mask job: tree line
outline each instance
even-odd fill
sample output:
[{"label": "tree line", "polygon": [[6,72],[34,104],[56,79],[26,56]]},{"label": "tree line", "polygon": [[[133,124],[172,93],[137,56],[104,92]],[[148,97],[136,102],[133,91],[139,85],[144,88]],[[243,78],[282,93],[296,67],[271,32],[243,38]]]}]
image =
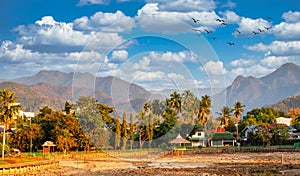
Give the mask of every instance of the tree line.
[{"label": "tree line", "polygon": [[[240,101],[233,104],[232,108],[225,106],[217,113],[217,118],[213,117],[211,110],[212,106],[210,96],[206,95],[202,96],[200,101],[189,89],[180,94],[175,91],[165,101],[155,100],[145,103],[143,109],[136,114],[124,112],[121,116],[116,113],[113,107],[98,102],[98,100],[92,97],[79,97],[77,101],[73,104],[66,102],[63,110],[54,110],[47,106],[42,107],[37,115],[29,121],[27,117],[13,119],[18,116],[17,112],[23,107],[19,106],[8,106],[18,102],[14,92],[7,90],[0,90],[0,120],[9,133],[7,140],[8,146],[25,151],[33,150],[34,151],[40,150],[42,145],[46,141],[51,141],[56,144],[58,150],[66,152],[72,150],[84,151],[92,148],[107,149],[115,149],[152,148],[163,147],[167,146],[169,141],[173,139],[179,134],[184,137],[191,136],[196,131],[205,131],[208,138],[213,130],[219,128],[223,128],[231,132],[237,132],[237,138],[241,136],[240,132],[247,126],[256,125],[258,133],[253,133],[248,145],[272,145],[283,144],[287,137],[287,129],[283,126],[269,126],[276,123],[276,117],[284,116],[283,112],[266,107],[254,109],[248,112],[243,116],[245,106]],[[294,113],[293,120],[294,126],[300,128],[300,113]],[[8,131],[15,128],[15,131]]]}]

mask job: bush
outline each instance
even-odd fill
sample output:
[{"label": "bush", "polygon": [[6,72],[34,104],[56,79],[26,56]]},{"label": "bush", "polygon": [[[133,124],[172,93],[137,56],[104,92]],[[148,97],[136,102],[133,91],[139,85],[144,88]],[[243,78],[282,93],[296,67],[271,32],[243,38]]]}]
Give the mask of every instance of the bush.
[{"label": "bush", "polygon": [[165,143],[162,143],[160,146],[161,149],[166,150],[168,147],[169,146]]},{"label": "bush", "polygon": [[295,142],[294,145],[295,148],[300,148],[300,142]]}]

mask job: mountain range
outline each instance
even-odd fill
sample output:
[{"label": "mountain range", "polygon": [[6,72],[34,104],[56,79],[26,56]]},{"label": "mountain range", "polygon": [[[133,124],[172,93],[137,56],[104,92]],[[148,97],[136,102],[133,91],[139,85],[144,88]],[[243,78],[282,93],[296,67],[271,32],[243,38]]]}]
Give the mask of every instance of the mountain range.
[{"label": "mountain range", "polygon": [[226,105],[231,106],[235,102],[239,101],[246,105],[245,109],[250,110],[253,108],[259,108],[263,106],[269,106],[281,100],[290,96],[300,95],[300,66],[290,63],[286,63],[273,72],[263,77],[259,78],[253,77],[251,76],[247,77],[239,76],[234,80],[232,84],[223,91],[215,96],[218,102],[222,102],[220,98],[226,98]]},{"label": "mountain range", "polygon": [[[107,104],[123,111],[138,112],[142,109],[145,102],[157,98],[162,100],[170,95],[173,91],[172,89],[157,91],[149,91],[142,87],[136,84],[127,82],[121,79],[112,76],[106,77],[97,77],[89,73],[74,72],[66,73],[58,71],[49,71],[43,70],[32,76],[18,78],[11,80],[1,80],[0,89],[10,89],[15,92],[20,102],[23,106],[25,111],[37,111],[43,106],[47,105],[54,109],[62,109],[64,105],[65,101],[75,102],[81,96],[91,96],[96,98],[101,103]],[[246,111],[264,106],[271,105],[285,98],[292,96],[300,95],[300,66],[291,63],[287,63],[268,75],[258,78],[250,76],[248,77],[238,76],[228,88],[224,89],[213,88],[211,89],[198,89],[199,96],[206,94],[212,97],[213,107],[212,113],[219,112],[221,107],[226,105],[231,107],[234,102],[241,101],[245,106]]]}]

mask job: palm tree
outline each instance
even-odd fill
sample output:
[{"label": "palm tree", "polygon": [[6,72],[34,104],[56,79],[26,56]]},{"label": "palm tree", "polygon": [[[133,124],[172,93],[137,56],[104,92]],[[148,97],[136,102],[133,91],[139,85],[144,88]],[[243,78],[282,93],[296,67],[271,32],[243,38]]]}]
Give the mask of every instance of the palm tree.
[{"label": "palm tree", "polygon": [[14,119],[15,116],[16,118],[19,113],[19,109],[20,111],[21,107],[17,102],[17,98],[15,97],[15,93],[9,90],[7,90],[3,89],[5,90],[0,90],[0,120],[3,124],[4,125],[3,132],[2,159],[4,159],[5,138],[5,133],[6,128]]},{"label": "palm tree", "polygon": [[210,108],[212,107],[211,102],[211,100],[209,96],[208,95],[204,95],[201,100],[200,103],[198,114],[198,124],[203,125],[205,125],[206,122],[208,117],[210,114]]},{"label": "palm tree", "polygon": [[245,105],[244,105],[240,102],[239,101],[233,104],[233,114],[234,118],[237,118],[235,119],[240,120],[242,116],[242,114],[244,111],[244,109]]},{"label": "palm tree", "polygon": [[180,94],[175,91],[169,96],[171,96],[169,104],[171,108],[175,109],[176,113],[177,113],[181,112],[182,106],[182,98]]},{"label": "palm tree", "polygon": [[222,107],[221,112],[217,112],[215,113],[219,114],[219,118],[221,121],[220,125],[223,127],[227,127],[229,124],[229,119],[231,118],[231,114],[232,110],[227,106],[223,106],[223,109]]},{"label": "palm tree", "polygon": [[183,104],[186,108],[190,107],[194,97],[195,97],[195,96],[192,91],[188,90],[185,90],[183,94],[182,93],[183,100]]},{"label": "palm tree", "polygon": [[243,114],[244,110],[245,105],[244,105],[240,102],[239,101],[233,104],[233,113],[236,129],[237,137],[238,139],[238,125],[239,121],[242,117],[242,112]]},{"label": "palm tree", "polygon": [[150,112],[152,108],[152,104],[150,100],[149,102],[145,103],[144,106],[144,111],[145,113],[149,113]]},{"label": "palm tree", "polygon": [[183,109],[184,113],[183,114],[185,118],[184,117],[184,122],[186,123],[190,123],[192,122],[193,124],[193,118],[195,115],[195,111],[196,111],[198,107],[195,108],[195,101],[194,101],[196,97],[193,93],[193,92],[189,90],[185,90],[183,94],[182,93],[183,100],[182,105],[183,103]]}]

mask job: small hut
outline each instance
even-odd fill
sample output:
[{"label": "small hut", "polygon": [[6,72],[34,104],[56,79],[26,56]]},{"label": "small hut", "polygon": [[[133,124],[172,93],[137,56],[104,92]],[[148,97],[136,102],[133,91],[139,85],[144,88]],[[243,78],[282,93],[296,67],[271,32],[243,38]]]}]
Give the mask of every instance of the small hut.
[{"label": "small hut", "polygon": [[55,147],[56,145],[51,141],[47,141],[42,145],[43,149],[43,154],[48,153],[48,154],[55,151]]},{"label": "small hut", "polygon": [[178,146],[176,147],[175,145],[175,149],[185,149],[185,145],[190,143],[191,142],[187,140],[182,138],[180,134],[178,134],[177,137],[169,142],[170,144],[174,144]]}]

